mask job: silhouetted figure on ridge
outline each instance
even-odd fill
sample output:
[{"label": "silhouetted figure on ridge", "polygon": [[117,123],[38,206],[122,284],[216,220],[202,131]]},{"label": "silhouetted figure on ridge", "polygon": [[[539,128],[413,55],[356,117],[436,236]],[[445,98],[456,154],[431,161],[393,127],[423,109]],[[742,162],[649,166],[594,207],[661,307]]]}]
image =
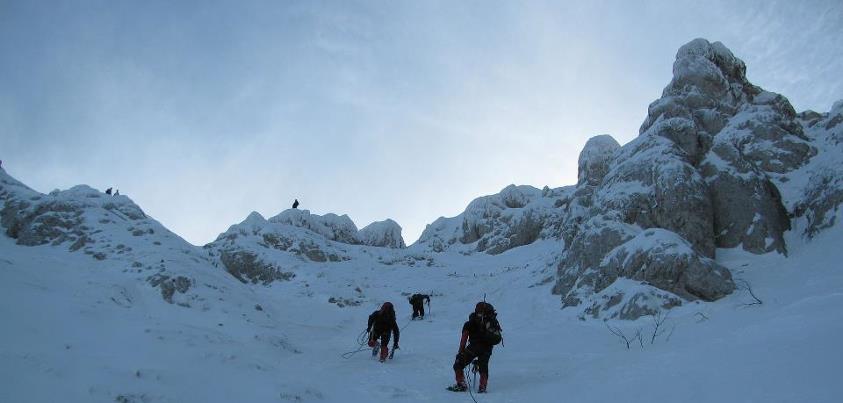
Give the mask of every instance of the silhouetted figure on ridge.
[{"label": "silhouetted figure on ridge", "polygon": [[294,209],[298,209],[297,208],[299,204],[299,201],[296,199],[295,198],[293,205],[292,203],[292,208]]},{"label": "silhouetted figure on ridge", "polygon": [[105,193],[108,195],[112,195],[112,189],[110,186],[106,191]]}]

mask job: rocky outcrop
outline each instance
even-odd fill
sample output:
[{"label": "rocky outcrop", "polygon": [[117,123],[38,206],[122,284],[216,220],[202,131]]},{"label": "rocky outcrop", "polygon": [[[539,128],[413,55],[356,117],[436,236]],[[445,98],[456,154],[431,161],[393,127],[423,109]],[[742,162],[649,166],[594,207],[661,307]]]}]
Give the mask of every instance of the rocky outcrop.
[{"label": "rocky outcrop", "polygon": [[339,216],[330,213],[323,216],[312,214],[307,210],[292,209],[288,209],[269,219],[270,223],[284,224],[307,229],[325,237],[326,239],[349,244],[360,244],[360,240],[357,236],[358,230],[356,226],[350,218],[346,215]]},{"label": "rocky outcrop", "polygon": [[189,248],[187,244],[149,217],[126,196],[111,196],[84,185],[80,185],[64,191],[57,190],[45,195],[29,189],[4,173],[0,171],[0,197],[2,204],[0,211],[0,221],[7,235],[16,240],[17,244],[26,246],[51,245],[55,246],[64,245],[72,252],[81,251],[97,260],[103,260],[110,256],[132,256],[133,247],[126,247],[129,238],[139,238],[145,241],[143,246],[154,247],[169,239],[179,240],[180,247]]},{"label": "rocky outcrop", "polygon": [[[805,221],[801,233],[809,239],[814,237],[821,231],[834,225],[839,214],[839,207],[843,201],[843,100],[836,102],[829,113],[821,114],[810,111],[800,114],[799,119],[806,133],[818,146],[820,152],[811,162],[801,175],[808,178],[807,182],[803,185],[797,185],[793,190],[792,210],[795,217]],[[790,185],[786,182],[784,186]]]},{"label": "rocky outcrop", "polygon": [[156,274],[149,277],[147,280],[152,287],[156,287],[160,289],[162,297],[168,303],[173,304],[176,293],[185,294],[193,284],[192,280],[184,276],[179,276],[173,277],[161,274]]},{"label": "rocky outcrop", "polygon": [[662,290],[668,291],[687,300],[702,299],[708,301],[713,301],[731,293],[735,288],[729,271],[712,260],[701,256],[692,249],[689,243],[676,234],[666,230],[653,228],[643,231],[628,241],[610,251],[601,262],[597,270],[604,274],[600,279],[602,283],[595,287],[599,291],[619,277],[643,281]]},{"label": "rocky outcrop", "polygon": [[401,233],[402,229],[398,223],[388,218],[387,220],[375,222],[365,227],[358,232],[357,236],[361,243],[365,245],[382,247],[397,248],[402,248],[406,247]]},{"label": "rocky outcrop", "polygon": [[561,211],[555,207],[570,188],[553,189],[547,188],[539,189],[528,186],[509,185],[497,194],[478,198],[471,202],[463,213],[453,218],[440,218],[426,227],[415,247],[437,252],[453,249],[465,252],[483,252],[494,255],[519,246],[527,245],[539,239],[550,237],[558,237],[562,221]]},{"label": "rocky outcrop", "polygon": [[[754,253],[763,253],[774,250],[786,253],[783,235],[791,226],[779,192],[770,176],[788,173],[801,166],[817,152],[808,142],[794,111],[786,98],[754,86],[746,79],[744,63],[719,42],[711,43],[703,39],[696,39],[680,48],[673,70],[675,76],[665,89],[661,98],[650,105],[647,118],[641,128],[641,136],[661,136],[667,138],[681,153],[684,162],[696,168],[706,181],[713,215],[704,218],[713,225],[714,245],[727,248],[739,246]],[[684,236],[688,234],[680,228],[665,227]],[[690,239],[695,246],[699,246],[698,240]]]},{"label": "rocky outcrop", "polygon": [[643,316],[656,315],[663,311],[668,310],[683,304],[682,299],[670,293],[654,287],[646,283],[623,278],[618,278],[610,285],[590,298],[590,304],[583,311],[580,318],[584,319],[587,316],[594,318],[629,320],[634,320]]},{"label": "rocky outcrop", "polygon": [[[591,139],[581,154],[578,185],[561,203],[563,214],[561,233],[567,246],[558,269],[558,279],[553,291],[562,295],[564,306],[576,306],[591,300],[591,312],[600,311],[601,302],[592,299],[619,278],[636,279],[682,299],[716,300],[735,289],[728,270],[714,263],[716,248],[740,247],[754,253],[787,252],[784,235],[792,223],[780,187],[794,171],[802,169],[817,152],[802,126],[807,118],[820,125],[819,121],[833,117],[797,115],[786,98],[755,86],[746,79],[746,65],[720,43],[697,39],[680,48],[673,68],[674,76],[659,99],[651,104],[638,138],[617,149],[606,135]],[[817,211],[824,211],[836,205],[831,191]],[[627,319],[644,310],[629,309],[623,316]]]},{"label": "rocky outcrop", "polygon": [[273,264],[262,261],[256,254],[245,251],[222,251],[220,259],[226,270],[241,282],[267,285],[275,281],[292,279],[296,275],[291,272],[284,272]]},{"label": "rocky outcrop", "polygon": [[592,186],[599,186],[608,172],[615,153],[620,147],[617,141],[611,136],[607,134],[593,137],[587,141],[578,158],[578,185],[586,184]]}]

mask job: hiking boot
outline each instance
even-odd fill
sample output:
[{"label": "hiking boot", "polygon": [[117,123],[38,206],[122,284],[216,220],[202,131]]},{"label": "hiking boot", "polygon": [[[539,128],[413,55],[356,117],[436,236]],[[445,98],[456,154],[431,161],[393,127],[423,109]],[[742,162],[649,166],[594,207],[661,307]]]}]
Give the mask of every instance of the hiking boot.
[{"label": "hiking boot", "polygon": [[468,389],[467,385],[463,383],[463,384],[458,383],[456,384],[448,387],[447,390],[455,392],[464,392],[468,390]]}]

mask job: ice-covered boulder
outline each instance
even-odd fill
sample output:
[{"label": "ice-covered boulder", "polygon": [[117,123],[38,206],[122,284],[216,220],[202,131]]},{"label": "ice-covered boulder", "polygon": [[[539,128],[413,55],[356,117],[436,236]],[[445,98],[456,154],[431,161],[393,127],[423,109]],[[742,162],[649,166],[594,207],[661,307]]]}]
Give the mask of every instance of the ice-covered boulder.
[{"label": "ice-covered boulder", "polygon": [[596,290],[597,285],[601,283],[605,274],[596,269],[606,254],[616,247],[634,236],[637,231],[637,227],[623,223],[614,217],[597,215],[579,223],[574,224],[578,229],[571,239],[566,241],[567,247],[562,257],[562,261],[558,267],[557,281],[552,291],[562,296],[564,306],[578,306],[586,299],[590,298]]},{"label": "ice-covered boulder", "polygon": [[[265,279],[275,278],[273,273],[281,271],[279,265],[290,266],[302,261],[317,262],[337,262],[351,259],[346,249],[349,244],[336,240],[331,240],[327,235],[335,232],[326,232],[325,226],[319,226],[320,232],[315,232],[302,223],[308,222],[313,225],[316,221],[312,219],[319,216],[304,214],[287,214],[286,218],[303,217],[302,221],[294,221],[295,225],[286,220],[264,219],[258,212],[253,212],[240,223],[233,225],[226,231],[218,236],[216,240],[204,246],[211,256],[217,257],[231,274],[249,272],[249,275],[236,277],[242,281],[244,277],[251,281],[265,282]],[[288,209],[285,213],[293,211]]]},{"label": "ice-covered boulder", "polygon": [[358,232],[357,236],[361,243],[365,245],[374,246],[394,248],[403,248],[406,246],[401,233],[402,229],[398,223],[388,218],[387,220],[375,222],[365,227]]},{"label": "ice-covered boulder", "polygon": [[323,216],[312,214],[307,210],[292,209],[288,209],[269,219],[269,222],[290,225],[307,229],[323,236],[330,240],[350,244],[359,244],[360,242],[357,236],[358,230],[353,221],[346,215],[339,216],[335,214],[329,213]]},{"label": "ice-covered boulder", "polygon": [[614,153],[621,147],[611,135],[605,134],[592,137],[586,143],[579,155],[578,164],[578,184],[582,184],[586,183],[592,186],[598,186],[608,172],[610,164],[613,161]]},{"label": "ice-covered boulder", "polygon": [[674,233],[666,230],[653,228],[641,232],[631,239],[609,252],[603,259],[598,268],[604,275],[602,279],[604,286],[596,286],[600,290],[615,278],[620,277],[643,281],[660,289],[665,290],[689,300],[702,299],[708,301],[713,301],[731,293],[735,288],[730,272],[711,259],[702,256],[693,249],[689,243]]},{"label": "ice-covered boulder", "polygon": [[683,304],[682,299],[671,293],[652,286],[644,282],[619,277],[606,288],[596,293],[590,300],[590,304],[583,309],[580,318],[587,316],[594,318],[630,320],[635,320],[643,316],[655,315]]},{"label": "ice-covered boulder", "polygon": [[436,252],[454,248],[464,251],[477,251],[495,255],[516,247],[526,245],[544,237],[559,237],[561,217],[556,204],[570,189],[539,189],[529,186],[520,186],[510,185],[497,194],[477,198],[470,203],[464,212],[453,218],[440,218],[426,227],[418,241],[414,246]]}]

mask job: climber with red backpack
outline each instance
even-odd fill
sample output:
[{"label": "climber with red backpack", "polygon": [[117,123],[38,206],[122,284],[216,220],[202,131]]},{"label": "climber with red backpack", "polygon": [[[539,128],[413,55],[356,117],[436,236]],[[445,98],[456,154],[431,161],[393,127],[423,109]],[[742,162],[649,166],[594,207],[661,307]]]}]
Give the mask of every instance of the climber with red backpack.
[{"label": "climber with red backpack", "polygon": [[453,367],[455,374],[456,384],[446,389],[460,393],[468,389],[463,371],[465,367],[476,360],[477,369],[480,374],[480,380],[477,393],[486,393],[489,371],[488,366],[493,347],[502,341],[502,330],[497,318],[496,311],[492,305],[484,301],[476,304],[474,312],[469,315],[469,319],[463,325],[459,349]]},{"label": "climber with red backpack", "polygon": [[[395,312],[391,302],[385,302],[379,310],[373,312],[368,319],[367,332],[369,332],[369,337],[368,346],[373,348],[373,356],[377,355],[379,350],[380,354],[379,361],[384,362],[389,354],[388,345],[390,338],[390,334],[394,335],[393,351],[399,349],[398,342],[399,344],[400,330],[397,324]],[[380,344],[378,345],[378,339],[380,339]]]}]

